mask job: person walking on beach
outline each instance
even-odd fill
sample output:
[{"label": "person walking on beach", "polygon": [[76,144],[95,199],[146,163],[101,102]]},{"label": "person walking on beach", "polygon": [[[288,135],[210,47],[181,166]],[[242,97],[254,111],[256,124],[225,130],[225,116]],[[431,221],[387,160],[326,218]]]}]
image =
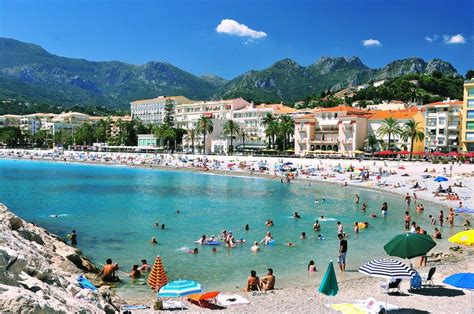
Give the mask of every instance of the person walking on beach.
[{"label": "person walking on beach", "polygon": [[338,234],[338,237],[340,241],[339,250],[338,262],[340,270],[343,272],[345,271],[346,261],[346,257],[348,245],[346,238],[345,240],[343,234]]}]

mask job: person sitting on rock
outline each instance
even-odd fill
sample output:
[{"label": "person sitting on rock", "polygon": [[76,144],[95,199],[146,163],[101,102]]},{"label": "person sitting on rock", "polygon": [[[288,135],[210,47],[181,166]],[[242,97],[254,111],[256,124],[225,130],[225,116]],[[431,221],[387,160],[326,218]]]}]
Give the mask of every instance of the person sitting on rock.
[{"label": "person sitting on rock", "polygon": [[99,274],[99,277],[101,277],[103,281],[110,282],[114,282],[119,281],[119,278],[115,275],[115,271],[119,269],[118,264],[114,264],[112,263],[112,259],[108,258],[106,261],[106,266],[105,264],[103,268]]}]

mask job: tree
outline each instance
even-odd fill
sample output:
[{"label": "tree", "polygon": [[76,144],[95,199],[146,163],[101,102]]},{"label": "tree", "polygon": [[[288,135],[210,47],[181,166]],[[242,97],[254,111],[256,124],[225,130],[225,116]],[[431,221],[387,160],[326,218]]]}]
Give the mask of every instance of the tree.
[{"label": "tree", "polygon": [[20,128],[16,127],[2,127],[4,128],[0,128],[0,143],[2,143],[9,147],[16,147],[23,143],[24,139],[24,136],[21,131]]},{"label": "tree", "polygon": [[84,145],[92,145],[95,138],[95,131],[91,123],[89,122],[84,122],[79,128],[75,130],[74,135],[74,139],[76,143]]},{"label": "tree", "polygon": [[240,134],[240,135],[242,139],[242,146],[243,146],[242,150],[245,151],[245,141],[249,134],[243,129],[241,129]]},{"label": "tree", "polygon": [[164,124],[159,125],[155,128],[154,133],[155,136],[159,139],[160,139],[160,146],[164,146],[167,142],[168,146],[168,150],[171,150],[171,140],[175,138],[176,137],[176,133],[174,129],[170,126],[169,125],[164,123]]},{"label": "tree", "polygon": [[377,145],[381,144],[381,140],[378,140],[376,136],[373,134],[369,134],[365,141],[366,150],[368,148],[369,148],[372,155],[373,155],[376,150]]},{"label": "tree", "polygon": [[173,127],[174,125],[174,118],[175,106],[175,102],[171,99],[167,99],[165,105],[164,109],[165,115],[163,121],[163,123],[169,125],[167,126]]},{"label": "tree", "polygon": [[411,120],[405,123],[402,131],[401,136],[404,141],[407,141],[409,138],[411,143],[410,152],[410,158],[412,158],[413,151],[414,149],[414,145],[415,141],[423,141],[425,136],[423,132],[423,128],[420,126],[420,122],[418,122],[413,119],[411,119]]},{"label": "tree", "polygon": [[110,138],[110,133],[112,122],[111,117],[107,117],[106,119],[101,119],[97,124],[95,129],[96,141],[99,142],[103,142],[101,143],[107,142]]},{"label": "tree", "polygon": [[270,113],[268,113],[262,118],[261,125],[266,127],[265,133],[268,138],[268,148],[272,148],[272,139],[274,139],[274,136],[277,130],[276,129],[276,120],[274,116]]},{"label": "tree", "polygon": [[197,128],[194,127],[187,130],[187,132],[188,138],[191,139],[191,144],[192,154],[194,154],[195,150],[195,141],[199,136],[199,132]]},{"label": "tree", "polygon": [[230,135],[230,141],[229,152],[232,153],[233,153],[233,142],[234,134],[238,134],[240,131],[240,125],[234,121],[232,120],[228,120],[224,123],[223,128],[223,133],[226,135]]},{"label": "tree", "polygon": [[391,147],[391,139],[393,135],[399,135],[402,133],[402,129],[399,124],[399,122],[391,117],[387,118],[385,118],[382,123],[378,130],[378,134],[383,137],[388,135],[388,149],[392,148]]},{"label": "tree", "polygon": [[283,115],[279,117],[279,119],[278,128],[283,139],[283,151],[285,151],[287,146],[287,144],[290,140],[291,134],[293,134],[294,133],[295,125],[294,121],[292,117],[288,115]]},{"label": "tree", "polygon": [[469,80],[474,79],[474,70],[468,70],[465,76],[466,80]]},{"label": "tree", "polygon": [[44,147],[49,137],[49,135],[47,131],[45,130],[41,130],[32,136],[33,143],[34,142],[36,147]]},{"label": "tree", "polygon": [[198,121],[197,124],[197,126],[198,132],[202,134],[203,136],[204,146],[204,150],[203,148],[204,156],[206,153],[206,135],[212,133],[213,131],[213,124],[212,120],[208,117],[204,116],[201,116]]}]

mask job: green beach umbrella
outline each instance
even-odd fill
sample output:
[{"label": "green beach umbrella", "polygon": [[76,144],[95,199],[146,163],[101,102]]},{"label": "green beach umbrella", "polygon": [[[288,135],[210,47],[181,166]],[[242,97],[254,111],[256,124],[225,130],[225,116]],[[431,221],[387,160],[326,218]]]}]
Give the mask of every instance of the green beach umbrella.
[{"label": "green beach umbrella", "polygon": [[324,294],[328,296],[335,296],[338,292],[339,290],[337,280],[334,269],[332,260],[331,260],[328,265],[327,269],[324,275],[321,283],[318,290],[319,292]]},{"label": "green beach umbrella", "polygon": [[407,233],[398,235],[392,238],[384,247],[385,252],[390,256],[396,256],[401,258],[408,259],[420,256],[426,255],[436,244],[431,237],[425,234],[419,234]]}]

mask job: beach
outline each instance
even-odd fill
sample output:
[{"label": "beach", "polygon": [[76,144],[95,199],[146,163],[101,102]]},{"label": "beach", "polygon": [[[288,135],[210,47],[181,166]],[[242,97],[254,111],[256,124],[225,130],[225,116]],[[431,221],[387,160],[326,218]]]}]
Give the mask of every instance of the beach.
[{"label": "beach", "polygon": [[[0,154],[3,158],[14,158],[26,160],[50,161],[112,165],[123,165],[131,167],[152,168],[186,171],[198,171],[205,174],[233,176],[256,176],[280,181],[286,178],[284,171],[274,171],[279,164],[291,163],[297,169],[296,184],[308,184],[312,182],[324,182],[341,188],[346,184],[353,187],[398,195],[403,199],[408,192],[411,196],[416,190],[417,198],[427,203],[441,204],[446,210],[450,207],[458,207],[461,200],[465,207],[472,207],[473,165],[452,165],[452,172],[449,164],[433,164],[424,162],[386,161],[359,160],[309,159],[227,156],[208,156],[204,163],[204,156],[175,155],[113,154],[66,152],[62,155],[55,155],[50,152],[2,150]],[[250,301],[248,305],[229,307],[227,311],[244,312],[250,311],[269,312],[331,312],[326,306],[329,298],[315,292],[319,283],[316,279],[315,286],[289,287],[265,293],[252,293],[236,292]],[[388,297],[388,302],[404,309],[408,312],[412,309],[437,313],[469,313],[470,296],[448,286],[423,289],[423,295],[407,294],[408,281],[403,281],[402,288],[406,295]],[[385,294],[381,293],[379,282],[383,279],[366,277],[351,279],[335,270],[340,284],[340,293],[332,299],[331,303],[352,303],[372,297],[384,302]],[[433,253],[443,253],[448,255],[433,258],[425,268],[416,268],[421,272],[427,272],[429,267],[436,266],[435,286],[441,285],[441,280],[451,274],[473,268],[472,251],[452,252],[444,245],[443,250],[435,249]],[[446,176],[449,181],[441,183],[444,188],[453,183],[462,182],[463,187],[453,187],[453,192],[459,194],[460,200],[446,200],[442,197],[435,197],[433,193],[440,184],[432,180],[437,176]],[[351,166],[355,168],[366,169],[370,175],[368,180],[360,180],[355,173],[343,170]],[[128,304],[151,304],[151,299],[129,299]],[[379,169],[393,174],[376,179]],[[185,303],[190,311],[203,311],[202,308]],[[357,271],[358,265],[348,265],[348,273]],[[410,189],[417,182],[426,190]],[[310,174],[306,174],[308,169],[316,169]],[[325,267],[319,267],[319,273],[324,272]],[[263,164],[267,170],[259,171]],[[225,294],[233,294],[237,291],[230,291]],[[430,178],[421,178],[429,174]]]}]

